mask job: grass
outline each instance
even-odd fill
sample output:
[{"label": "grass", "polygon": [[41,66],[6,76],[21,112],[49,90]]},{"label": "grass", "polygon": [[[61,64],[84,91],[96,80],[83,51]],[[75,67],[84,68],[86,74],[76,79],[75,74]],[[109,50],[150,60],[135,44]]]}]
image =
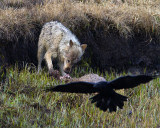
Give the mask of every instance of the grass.
[{"label": "grass", "polygon": [[[2,83],[0,83],[0,127],[58,127],[96,127],[128,127],[160,127],[160,89],[159,78],[148,83],[132,89],[125,90],[120,90],[119,93],[129,96],[128,102],[126,102],[123,109],[113,113],[103,112],[90,103],[89,99],[90,95],[57,93],[46,92],[42,91],[43,88],[50,85],[54,86],[60,83],[60,82],[49,77],[45,70],[42,74],[37,74],[36,67],[32,65],[25,65],[21,71],[16,65],[7,69],[7,79]],[[122,37],[127,39],[129,38],[140,37],[138,35],[149,36],[151,40],[154,38],[159,39],[160,35],[160,11],[159,7],[160,3],[159,0],[124,0],[124,2],[120,4],[116,4],[111,0],[104,1],[94,0],[44,0],[42,3],[41,0],[0,0],[0,46],[6,45],[8,42],[15,44],[14,47],[16,50],[16,42],[26,43],[29,48],[31,43],[37,43],[39,33],[44,23],[53,20],[57,20],[61,22],[78,36],[78,37],[83,35],[84,31],[95,33],[96,32],[103,31],[107,34],[112,33],[117,33]],[[98,73],[100,76],[100,72],[89,68],[76,68],[72,74],[72,76],[78,77],[87,73]],[[108,81],[123,75],[127,75],[126,73],[118,74],[105,72],[104,76]]]},{"label": "grass", "polygon": [[[90,95],[78,94],[57,93],[45,92],[41,90],[47,86],[54,86],[60,83],[60,82],[48,76],[45,70],[41,74],[37,74],[36,68],[32,65],[25,65],[23,70],[19,71],[17,66],[8,68],[7,71],[7,78],[5,82],[1,83],[0,90],[0,127],[58,127],[98,127],[137,127],[156,127],[160,126],[160,121],[159,119],[160,115],[159,110],[160,112],[160,78],[154,80],[144,85],[142,85],[133,89],[123,90],[117,91],[120,93],[129,96],[128,102],[126,102],[123,109],[116,112],[111,113],[107,112],[103,112],[90,103],[89,99]],[[99,71],[95,71],[89,68],[84,72],[82,68],[76,68],[71,75],[77,76],[85,74],[94,72],[100,75]],[[106,72],[104,76],[108,81],[123,75],[128,75],[125,73],[121,74],[117,74],[113,73],[109,74]]]},{"label": "grass", "polygon": [[[159,52],[160,32],[160,17],[159,0],[121,0],[125,2],[120,3],[122,4],[117,4],[113,1],[119,1],[117,0],[0,0],[0,44],[3,48],[0,47],[0,51],[3,51],[3,55],[8,64],[13,64],[18,61],[24,61],[27,63],[32,63],[37,64],[37,45],[39,37],[40,32],[43,25],[47,22],[54,20],[62,22],[69,29],[77,36],[81,43],[85,43],[88,44],[86,54],[86,58],[91,60],[90,64],[93,63],[100,68],[105,68],[109,66],[114,68],[118,65],[122,67],[129,64],[136,65],[140,58],[141,57],[137,56],[146,53],[146,57],[150,59],[151,57],[151,64],[153,61],[153,65],[159,65],[159,58],[155,58],[155,53],[157,56]],[[96,50],[101,51],[98,58],[92,59],[96,55]],[[117,64],[111,65],[112,61]],[[114,57],[110,57],[109,53]],[[135,50],[133,47],[135,43]],[[106,54],[102,57],[103,53]],[[123,52],[120,55],[119,52]],[[121,47],[116,47],[120,45]],[[114,53],[113,55],[112,50]],[[153,53],[151,52],[156,51]]]}]

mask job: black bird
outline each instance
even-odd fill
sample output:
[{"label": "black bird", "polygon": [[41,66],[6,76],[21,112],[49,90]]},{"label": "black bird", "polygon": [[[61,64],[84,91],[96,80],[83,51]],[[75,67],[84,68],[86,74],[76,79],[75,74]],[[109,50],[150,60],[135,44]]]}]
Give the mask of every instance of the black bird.
[{"label": "black bird", "polygon": [[156,75],[153,76],[149,75],[139,75],[133,76],[127,75],[129,76],[123,76],[108,82],[107,81],[103,81],[95,83],[89,82],[83,82],[81,81],[77,82],[73,82],[62,85],[59,85],[55,87],[49,87],[44,90],[46,91],[59,92],[78,93],[99,93],[94,96],[89,99],[91,99],[91,103],[96,103],[96,106],[102,110],[105,111],[106,111],[108,108],[110,112],[116,111],[117,106],[122,109],[124,105],[124,101],[127,101],[127,97],[119,94],[114,91],[114,89],[126,89],[135,87],[141,84],[147,83],[148,82],[156,78],[158,76]]}]

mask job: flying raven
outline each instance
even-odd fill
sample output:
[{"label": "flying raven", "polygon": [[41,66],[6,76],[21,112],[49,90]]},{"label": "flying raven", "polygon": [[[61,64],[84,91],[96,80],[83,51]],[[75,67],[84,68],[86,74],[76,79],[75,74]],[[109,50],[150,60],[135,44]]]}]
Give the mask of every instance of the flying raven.
[{"label": "flying raven", "polygon": [[73,82],[62,85],[59,85],[55,87],[49,87],[44,90],[46,91],[59,92],[78,93],[97,93],[96,95],[90,98],[91,99],[91,103],[96,103],[96,106],[102,110],[105,111],[106,111],[108,108],[110,112],[116,111],[117,106],[122,109],[124,105],[124,101],[127,101],[127,97],[119,94],[114,91],[114,89],[124,89],[133,88],[141,84],[147,83],[148,82],[156,78],[157,76],[158,75],[151,76],[153,75],[137,75],[133,76],[127,75],[129,76],[123,76],[108,82],[106,81],[101,81],[96,83],[90,82],[85,82],[81,81],[77,82]]}]

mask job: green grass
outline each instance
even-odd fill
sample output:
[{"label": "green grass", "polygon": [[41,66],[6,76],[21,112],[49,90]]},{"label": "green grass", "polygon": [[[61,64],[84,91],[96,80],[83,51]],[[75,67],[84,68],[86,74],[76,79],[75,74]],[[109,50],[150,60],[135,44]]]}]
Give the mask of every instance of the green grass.
[{"label": "green grass", "polygon": [[[133,89],[123,90],[117,91],[120,93],[129,96],[128,102],[126,102],[123,109],[116,112],[111,113],[107,112],[103,112],[90,103],[89,99],[90,95],[78,94],[57,93],[45,92],[42,89],[47,86],[54,86],[60,83],[60,82],[48,76],[45,70],[41,74],[37,74],[36,68],[30,65],[28,66],[26,65],[23,70],[19,71],[17,66],[13,67],[7,69],[7,78],[5,83],[1,83],[0,90],[0,127],[29,127],[27,128],[36,127],[55,127],[59,128],[64,127],[72,128],[70,127],[86,128],[91,127],[95,128],[100,127],[119,127],[123,128],[128,127],[156,127],[160,126],[160,83],[160,78],[156,79],[144,85],[142,85]],[[89,73],[100,73],[99,71],[95,71],[91,69],[84,70],[83,68],[75,68],[71,76],[78,76]],[[106,72],[104,77],[109,81],[122,75],[128,75],[124,73],[122,74],[117,74],[113,73],[109,74]],[[132,112],[132,114],[129,113]]]}]

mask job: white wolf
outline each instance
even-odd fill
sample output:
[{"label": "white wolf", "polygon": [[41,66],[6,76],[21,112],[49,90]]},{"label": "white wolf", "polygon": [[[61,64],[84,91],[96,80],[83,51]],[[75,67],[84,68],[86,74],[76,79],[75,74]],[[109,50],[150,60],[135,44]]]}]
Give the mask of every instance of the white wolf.
[{"label": "white wolf", "polygon": [[78,62],[81,58],[87,46],[87,44],[83,44],[81,45],[79,41],[73,33],[67,28],[59,22],[55,21],[53,21],[46,23],[43,27],[39,38],[38,47],[38,52],[37,56],[38,60],[38,73],[41,69],[41,65],[43,58],[45,59],[48,67],[49,73],[53,72],[53,68],[52,59],[58,59],[58,65],[63,76],[70,72],[73,65],[74,64]]}]

